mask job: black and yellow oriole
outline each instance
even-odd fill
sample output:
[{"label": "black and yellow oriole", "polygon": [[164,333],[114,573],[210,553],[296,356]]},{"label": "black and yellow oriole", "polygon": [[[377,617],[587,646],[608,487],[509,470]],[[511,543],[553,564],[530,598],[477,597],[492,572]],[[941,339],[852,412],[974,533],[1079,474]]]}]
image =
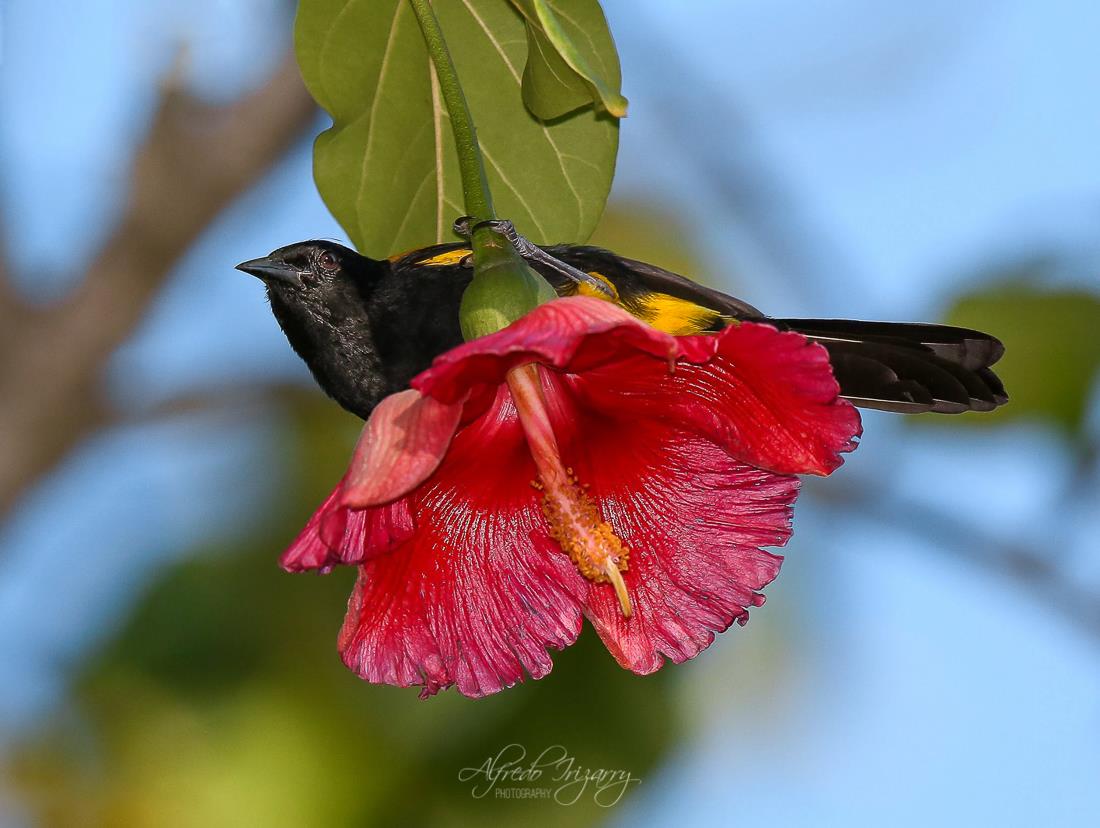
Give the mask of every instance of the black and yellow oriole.
[{"label": "black and yellow oriole", "polygon": [[[431,246],[385,260],[373,260],[330,241],[307,241],[280,248],[268,256],[240,264],[237,268],[264,280],[275,316],[294,349],[305,361],[323,390],[349,411],[365,419],[381,398],[407,387],[412,377],[429,366],[435,356],[462,342],[458,311],[461,297],[472,276],[469,245],[461,242]],[[779,319],[767,317],[749,304],[655,266],[591,246],[561,245],[541,249],[592,278],[580,284],[538,260],[528,260],[562,296],[587,294],[611,300],[651,326],[674,335],[707,333],[742,320],[763,321],[820,342],[827,350],[843,396],[859,406],[903,413],[988,411],[1008,401],[1002,384],[991,368],[1005,349],[993,335],[945,325],[822,319]]]}]

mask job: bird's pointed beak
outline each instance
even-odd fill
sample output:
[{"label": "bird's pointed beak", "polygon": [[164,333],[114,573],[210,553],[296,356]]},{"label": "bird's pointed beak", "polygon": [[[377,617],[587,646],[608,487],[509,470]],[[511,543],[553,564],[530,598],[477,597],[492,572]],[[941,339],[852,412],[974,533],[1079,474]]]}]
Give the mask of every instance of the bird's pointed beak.
[{"label": "bird's pointed beak", "polygon": [[286,263],[267,257],[257,259],[246,261],[236,265],[236,269],[254,276],[266,282],[273,281],[296,287],[302,285],[297,269]]}]

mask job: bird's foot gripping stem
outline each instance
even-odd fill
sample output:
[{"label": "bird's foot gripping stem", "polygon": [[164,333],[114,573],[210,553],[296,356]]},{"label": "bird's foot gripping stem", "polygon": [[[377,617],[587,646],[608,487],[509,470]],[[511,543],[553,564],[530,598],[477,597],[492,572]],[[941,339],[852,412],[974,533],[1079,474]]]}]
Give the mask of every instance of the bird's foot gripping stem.
[{"label": "bird's foot gripping stem", "polygon": [[475,230],[481,227],[488,227],[504,236],[513,246],[519,255],[527,262],[540,264],[581,285],[586,285],[612,300],[616,298],[610,288],[601,280],[558,259],[530,241],[518,232],[510,220],[502,219],[487,220],[472,224],[472,218],[464,215],[454,222],[454,232],[469,241]]}]

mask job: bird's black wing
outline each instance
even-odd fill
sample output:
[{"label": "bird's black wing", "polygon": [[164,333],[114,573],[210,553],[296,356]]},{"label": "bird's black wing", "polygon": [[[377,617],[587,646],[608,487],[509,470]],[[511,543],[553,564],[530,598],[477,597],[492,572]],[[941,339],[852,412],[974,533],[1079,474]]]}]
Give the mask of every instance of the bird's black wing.
[{"label": "bird's black wing", "polygon": [[859,406],[902,413],[989,411],[1008,401],[1002,382],[991,368],[1005,352],[1002,343],[993,336],[974,330],[943,325],[822,319],[775,319],[770,321],[783,329],[794,330],[825,346],[843,395]]}]

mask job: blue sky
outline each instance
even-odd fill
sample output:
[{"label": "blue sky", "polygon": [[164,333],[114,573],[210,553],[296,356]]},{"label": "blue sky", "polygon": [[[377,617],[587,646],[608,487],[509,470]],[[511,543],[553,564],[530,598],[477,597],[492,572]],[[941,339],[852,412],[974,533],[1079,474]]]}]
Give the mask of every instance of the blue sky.
[{"label": "blue sky", "polygon": [[[934,318],[993,249],[1007,254],[1051,242],[1095,249],[1100,187],[1100,5],[1086,2],[928,2],[708,0],[687,4],[609,0],[605,5],[621,51],[631,113],[624,125],[616,196],[666,202],[707,225],[701,238],[719,280],[719,253],[735,242],[734,264],[754,303],[780,314]],[[679,753],[616,813],[621,825],[773,820],[783,825],[1085,824],[1100,817],[1100,667],[1095,646],[1020,592],[893,531],[855,520],[838,525],[812,503],[812,483],[781,580],[747,630],[732,633],[676,675],[698,728]],[[31,294],[49,298],[105,233],[125,179],[125,165],[178,43],[187,43],[185,75],[199,92],[224,99],[259,81],[285,45],[284,18],[273,0],[46,2],[11,0],[2,8],[4,49],[0,88],[0,199],[10,251]],[[16,729],[63,698],[66,668],[118,623],[143,583],[182,550],[223,531],[279,478],[264,466],[265,422],[171,424],[111,434],[82,449],[0,532],[0,731]],[[309,146],[301,146],[263,183],[230,209],[189,254],[137,337],[116,358],[109,379],[112,392],[134,408],[202,383],[266,376],[305,377],[273,323],[257,285],[233,273],[232,264],[302,237],[342,237],[311,186]],[[976,518],[1096,562],[1095,511],[1059,514],[1061,473],[1072,460],[1064,443],[1037,426],[982,434],[905,429],[886,416],[869,415],[863,444],[842,472],[947,507],[984,485]],[[806,239],[792,237],[785,270],[683,159],[686,139],[711,151],[747,148],[806,219],[801,226],[829,240],[834,256],[799,260]],[[800,642],[779,682],[760,687],[749,675],[770,628],[797,622]],[[680,66],[704,81],[710,100],[668,66]],[[726,698],[744,700],[759,716],[734,715]],[[201,318],[192,314],[196,294],[205,297]],[[669,111],[690,115],[670,126]]]}]

